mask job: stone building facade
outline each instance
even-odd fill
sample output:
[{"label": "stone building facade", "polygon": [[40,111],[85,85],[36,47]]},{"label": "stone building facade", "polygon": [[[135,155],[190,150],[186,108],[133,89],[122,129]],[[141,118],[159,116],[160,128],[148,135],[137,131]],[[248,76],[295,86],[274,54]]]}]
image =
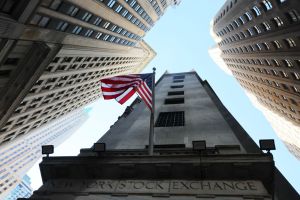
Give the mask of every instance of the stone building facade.
[{"label": "stone building facade", "polygon": [[[10,194],[12,190],[17,191],[16,186],[20,189],[18,185],[22,184],[23,178],[26,174],[42,157],[42,153],[41,146],[46,145],[54,145],[55,148],[71,136],[88,118],[88,113],[84,109],[80,108],[69,113],[42,126],[31,131],[30,132],[2,145],[0,149],[0,199],[4,199],[9,197],[8,194]],[[17,195],[13,195],[14,197]]]},{"label": "stone building facade", "polygon": [[0,3],[0,130],[0,145],[28,132],[46,123],[93,101],[100,98],[99,83],[100,78],[124,74],[139,73],[153,58],[157,54],[142,39],[155,23],[164,13],[169,5],[178,5],[179,1],[153,0],[118,0],[22,0],[18,1],[12,0],[5,0]]},{"label": "stone building facade", "polygon": [[[221,52],[221,57],[233,75],[247,92],[256,97],[260,106],[272,112],[274,116],[278,115],[284,123],[292,123],[293,129],[297,129],[300,133],[300,42],[299,38],[300,32],[300,2],[297,0],[262,0],[256,1],[228,0],[216,15],[212,22],[212,34]],[[294,140],[295,136],[292,132],[283,139],[287,146],[294,155],[299,158],[300,140]],[[277,128],[273,128],[281,138],[285,131]],[[290,140],[285,139],[290,137]]]},{"label": "stone building facade", "polygon": [[[79,156],[75,157],[45,157],[40,165],[43,186],[39,190],[35,191],[31,199],[45,198],[51,200],[70,200],[75,198],[79,200],[106,199],[169,199],[176,200],[183,199],[246,200],[262,199],[271,200],[273,196],[280,200],[298,200],[299,196],[297,193],[275,167],[272,154],[268,153],[263,153],[240,125],[223,105],[208,83],[200,78],[194,71],[189,73],[165,74],[156,82],[156,99],[154,154],[149,157],[148,148],[149,120],[150,116],[149,109],[138,99],[134,101],[111,127],[109,131],[91,148],[81,149]],[[205,143],[204,148],[196,149],[195,141]],[[106,150],[97,147],[102,144],[106,144]]]}]

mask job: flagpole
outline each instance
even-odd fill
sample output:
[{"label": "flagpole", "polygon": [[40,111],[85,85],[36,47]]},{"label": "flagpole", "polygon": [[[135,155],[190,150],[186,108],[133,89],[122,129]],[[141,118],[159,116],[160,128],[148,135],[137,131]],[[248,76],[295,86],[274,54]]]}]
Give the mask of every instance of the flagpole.
[{"label": "flagpole", "polygon": [[155,104],[155,72],[156,68],[153,68],[152,85],[152,108],[150,118],[150,127],[149,140],[149,144],[148,149],[150,157],[151,156],[153,155],[154,137],[154,120]]}]

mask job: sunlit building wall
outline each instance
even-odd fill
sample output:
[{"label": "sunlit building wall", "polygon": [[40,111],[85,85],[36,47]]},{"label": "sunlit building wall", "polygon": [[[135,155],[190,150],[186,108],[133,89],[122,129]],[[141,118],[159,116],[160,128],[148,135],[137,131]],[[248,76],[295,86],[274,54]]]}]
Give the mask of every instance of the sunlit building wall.
[{"label": "sunlit building wall", "polygon": [[152,48],[142,39],[165,12],[170,5],[178,5],[179,1],[155,0],[77,0],[31,0],[25,1],[5,0],[0,3],[0,118],[0,145],[13,140],[18,137],[76,109],[92,102],[100,98],[99,82],[101,78],[141,72],[145,67],[156,55]]},{"label": "sunlit building wall", "polygon": [[[300,1],[296,0],[262,0],[256,1],[228,0],[216,15],[211,24],[211,34],[217,45],[218,50],[210,50],[210,54],[219,66],[226,71],[230,70],[232,75],[234,76],[245,90],[256,98],[255,103],[265,115],[278,135],[284,142],[291,152],[298,158],[300,153],[299,137],[300,131],[300,41],[298,36],[300,33]],[[221,63],[220,58],[223,60]]]},{"label": "sunlit building wall", "polygon": [[23,178],[21,183],[17,185],[17,187],[4,199],[7,200],[17,200],[19,198],[27,198],[31,196],[33,191],[30,185],[31,184],[30,177],[26,175]]},{"label": "sunlit building wall", "polygon": [[21,184],[23,178],[29,169],[42,157],[41,146],[44,145],[53,145],[56,147],[64,141],[75,132],[75,130],[81,126],[88,118],[88,114],[82,109],[78,109],[35,130],[30,132],[27,134],[19,137],[12,141],[1,146],[0,153],[0,199],[2,199],[8,195],[17,185]]}]

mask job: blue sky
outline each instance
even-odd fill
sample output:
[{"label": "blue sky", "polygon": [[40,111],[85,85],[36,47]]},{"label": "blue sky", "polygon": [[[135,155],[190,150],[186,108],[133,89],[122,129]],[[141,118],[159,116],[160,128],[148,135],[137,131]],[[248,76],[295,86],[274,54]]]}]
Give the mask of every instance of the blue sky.
[{"label": "blue sky", "polygon": [[[271,138],[276,140],[276,146],[277,150],[273,152],[274,154],[276,165],[297,190],[300,194],[300,162],[293,157],[277,137],[261,112],[256,109],[251,103],[238,83],[233,77],[228,75],[217,66],[211,59],[208,54],[208,48],[215,44],[209,33],[209,27],[210,21],[224,2],[224,0],[203,1],[197,0],[182,0],[181,4],[175,8],[169,8],[166,13],[147,34],[145,41],[158,53],[154,59],[146,68],[144,72],[151,72],[153,67],[157,67],[157,79],[167,70],[172,73],[196,70],[202,79],[206,78],[223,103],[239,122],[248,133],[257,143],[259,139]],[[67,141],[55,150],[55,155],[65,156],[70,155],[78,155],[80,148],[89,147],[101,137],[118,118],[130,102],[122,106],[113,101],[105,101],[101,100],[93,103],[93,109],[90,114],[90,119]],[[41,184],[39,170],[37,164],[29,173],[32,179],[33,185],[35,189]]]}]

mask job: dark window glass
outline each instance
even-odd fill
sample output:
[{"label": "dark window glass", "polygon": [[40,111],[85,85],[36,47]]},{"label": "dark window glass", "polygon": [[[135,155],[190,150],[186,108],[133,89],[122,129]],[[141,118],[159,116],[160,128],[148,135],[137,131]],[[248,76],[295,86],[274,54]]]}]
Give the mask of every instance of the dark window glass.
[{"label": "dark window glass", "polygon": [[179,126],[183,126],[185,125],[184,112],[185,111],[179,111],[177,112],[161,112],[159,115],[155,125],[157,127],[168,127]]},{"label": "dark window glass", "polygon": [[165,104],[183,104],[184,102],[184,98],[174,98],[170,99],[165,99]]},{"label": "dark window glass", "polygon": [[168,92],[169,97],[170,96],[175,95],[184,95],[184,91],[175,91],[173,92]]},{"label": "dark window glass", "polygon": [[185,75],[176,75],[178,76],[174,76],[173,79],[184,79],[185,77]]},{"label": "dark window glass", "polygon": [[183,88],[183,85],[175,85],[170,87],[174,89],[175,88]]},{"label": "dark window glass", "polygon": [[185,80],[173,80],[173,83],[177,83],[182,82]]}]

